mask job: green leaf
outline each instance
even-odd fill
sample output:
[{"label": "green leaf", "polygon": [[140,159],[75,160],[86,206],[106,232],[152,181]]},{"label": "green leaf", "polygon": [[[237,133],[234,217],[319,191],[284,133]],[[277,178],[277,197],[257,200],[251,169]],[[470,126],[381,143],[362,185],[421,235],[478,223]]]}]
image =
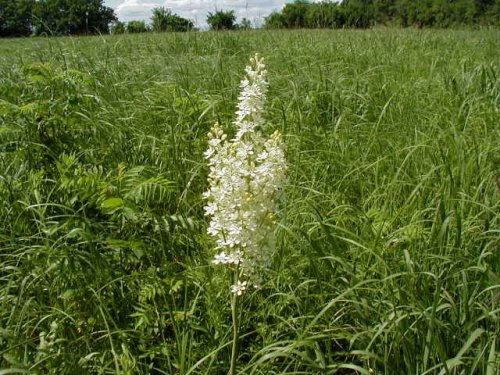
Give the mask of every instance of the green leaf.
[{"label": "green leaf", "polygon": [[496,371],[495,370],[497,363],[495,359],[496,357],[495,339],[493,339],[492,342],[488,359],[487,369],[486,371],[486,375],[494,375]]},{"label": "green leaf", "polygon": [[446,367],[442,369],[439,375],[444,375],[450,370],[454,368],[463,364],[462,359],[463,355],[469,350],[472,345],[480,336],[486,332],[485,329],[477,328],[469,337],[455,357],[446,361]]},{"label": "green leaf", "polygon": [[112,210],[113,212],[117,210],[116,209],[123,207],[125,205],[125,201],[123,199],[114,197],[116,198],[109,198],[102,202],[101,207],[105,210]]}]

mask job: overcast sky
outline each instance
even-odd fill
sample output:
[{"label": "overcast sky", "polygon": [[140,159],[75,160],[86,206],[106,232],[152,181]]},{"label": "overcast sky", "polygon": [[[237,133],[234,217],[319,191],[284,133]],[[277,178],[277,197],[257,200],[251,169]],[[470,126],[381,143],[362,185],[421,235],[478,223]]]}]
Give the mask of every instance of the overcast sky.
[{"label": "overcast sky", "polygon": [[140,20],[149,20],[151,15],[151,9],[162,6],[171,9],[171,11],[185,18],[191,19],[197,27],[202,27],[206,26],[206,17],[208,12],[213,12],[217,10],[234,10],[237,17],[238,23],[244,16],[253,22],[251,23],[258,24],[262,23],[263,18],[275,10],[281,10],[284,4],[293,0],[104,0],[105,5],[114,8],[117,15],[121,21]]}]

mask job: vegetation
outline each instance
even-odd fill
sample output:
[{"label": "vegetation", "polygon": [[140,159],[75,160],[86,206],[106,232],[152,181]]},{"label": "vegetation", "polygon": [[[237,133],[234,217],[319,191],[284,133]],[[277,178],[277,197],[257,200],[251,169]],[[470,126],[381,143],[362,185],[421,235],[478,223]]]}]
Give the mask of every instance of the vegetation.
[{"label": "vegetation", "polygon": [[239,25],[239,29],[244,30],[248,30],[252,28],[252,24],[251,22],[248,18],[244,17],[241,21]]},{"label": "vegetation", "polygon": [[133,21],[129,21],[126,25],[126,28],[127,32],[132,33],[143,33],[151,30],[150,29],[146,24],[145,21],[137,20],[131,20]]},{"label": "vegetation", "polygon": [[82,34],[105,33],[109,32],[109,24],[117,19],[112,8],[103,5],[103,0],[0,0],[0,36],[17,36],[40,35],[44,34],[53,35]]},{"label": "vegetation", "polygon": [[447,27],[461,25],[500,25],[500,1],[496,0],[424,0],[420,1],[406,0],[344,0],[340,2],[325,1],[321,2],[310,2],[306,0],[296,0],[292,3],[287,3],[281,12],[274,12],[266,18],[265,27],[270,28],[342,28],[346,27],[365,28],[375,25],[411,26],[426,27]]},{"label": "vegetation", "polygon": [[[307,0],[296,0],[292,3],[287,3],[280,12],[274,12],[267,16],[264,27],[272,29],[279,28],[368,28],[375,25],[433,27],[446,27],[462,25],[489,25],[500,26],[500,0],[427,0],[423,1],[403,0],[354,0],[311,2]],[[0,37],[10,37],[36,35],[58,35],[108,33],[111,24],[113,34],[121,34],[128,31],[133,33],[151,31],[193,31],[193,22],[178,15],[163,7],[153,8],[150,26],[141,20],[130,21],[127,25],[117,20],[113,9],[103,5],[103,0],[0,0]],[[251,23],[247,18],[243,18],[240,26],[236,22],[235,10],[219,10],[214,13],[208,12],[207,23],[211,30],[251,29]]]},{"label": "vegetation", "polygon": [[153,8],[153,14],[151,18],[152,30],[157,32],[172,31],[183,32],[191,30],[194,26],[192,22],[173,13],[169,10],[163,7]]},{"label": "vegetation", "polygon": [[127,24],[125,22],[119,21],[115,21],[117,22],[114,22],[111,28],[111,33],[114,34],[122,34],[126,32],[127,28]]},{"label": "vegetation", "polygon": [[0,374],[225,374],[230,366],[231,332],[230,275],[211,263],[217,252],[208,234],[202,194],[208,187],[205,153],[209,130],[217,120],[230,138],[234,135],[233,121],[244,67],[256,50],[266,59],[269,83],[263,134],[283,133],[288,167],[275,250],[260,288],[247,290],[240,301],[238,321],[240,335],[236,374],[495,374],[499,366],[500,212],[500,143],[499,112],[500,36],[498,30],[388,30],[308,30],[213,33],[131,34],[126,37],[42,38],[0,40]]},{"label": "vegetation", "polygon": [[207,23],[210,27],[211,30],[233,30],[237,28],[236,17],[233,10],[227,11],[219,10],[214,13],[209,12],[206,19]]},{"label": "vegetation", "polygon": [[30,35],[32,26],[31,21],[31,14],[34,2],[31,0],[19,0],[15,1],[9,0],[0,0],[0,37],[11,36],[19,36]]}]

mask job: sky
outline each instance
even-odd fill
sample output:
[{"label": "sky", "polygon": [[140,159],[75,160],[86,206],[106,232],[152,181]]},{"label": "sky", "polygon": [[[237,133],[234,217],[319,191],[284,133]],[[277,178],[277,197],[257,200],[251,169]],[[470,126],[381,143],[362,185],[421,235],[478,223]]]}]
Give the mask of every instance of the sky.
[{"label": "sky", "polygon": [[280,11],[285,3],[292,1],[290,0],[104,0],[104,4],[115,9],[115,12],[121,21],[140,20],[150,21],[151,13],[153,8],[162,6],[183,17],[192,20],[197,27],[206,27],[206,17],[208,12],[214,12],[217,10],[234,10],[237,17],[237,23],[244,17],[248,18],[254,25],[260,25],[265,17],[275,10]]}]

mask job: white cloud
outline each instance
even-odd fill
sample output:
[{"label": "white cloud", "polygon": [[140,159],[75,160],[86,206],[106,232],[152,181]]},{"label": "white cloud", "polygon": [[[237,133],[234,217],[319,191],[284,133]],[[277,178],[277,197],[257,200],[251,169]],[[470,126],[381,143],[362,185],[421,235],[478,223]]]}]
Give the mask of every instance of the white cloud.
[{"label": "white cloud", "polygon": [[151,9],[162,6],[171,9],[172,12],[186,18],[190,19],[199,27],[206,27],[206,19],[208,12],[214,12],[217,10],[234,10],[238,20],[240,20],[244,17],[250,19],[253,23],[258,25],[262,23],[263,19],[275,10],[280,10],[288,0],[165,0],[106,0],[105,4],[114,8],[119,19],[123,21],[138,20],[143,20],[148,21],[151,16]]},{"label": "white cloud", "polygon": [[119,19],[126,21],[135,20],[146,20],[150,18],[152,9],[159,6],[162,6],[164,2],[163,0],[149,0],[145,1],[139,0],[124,0],[115,7],[115,11]]}]

